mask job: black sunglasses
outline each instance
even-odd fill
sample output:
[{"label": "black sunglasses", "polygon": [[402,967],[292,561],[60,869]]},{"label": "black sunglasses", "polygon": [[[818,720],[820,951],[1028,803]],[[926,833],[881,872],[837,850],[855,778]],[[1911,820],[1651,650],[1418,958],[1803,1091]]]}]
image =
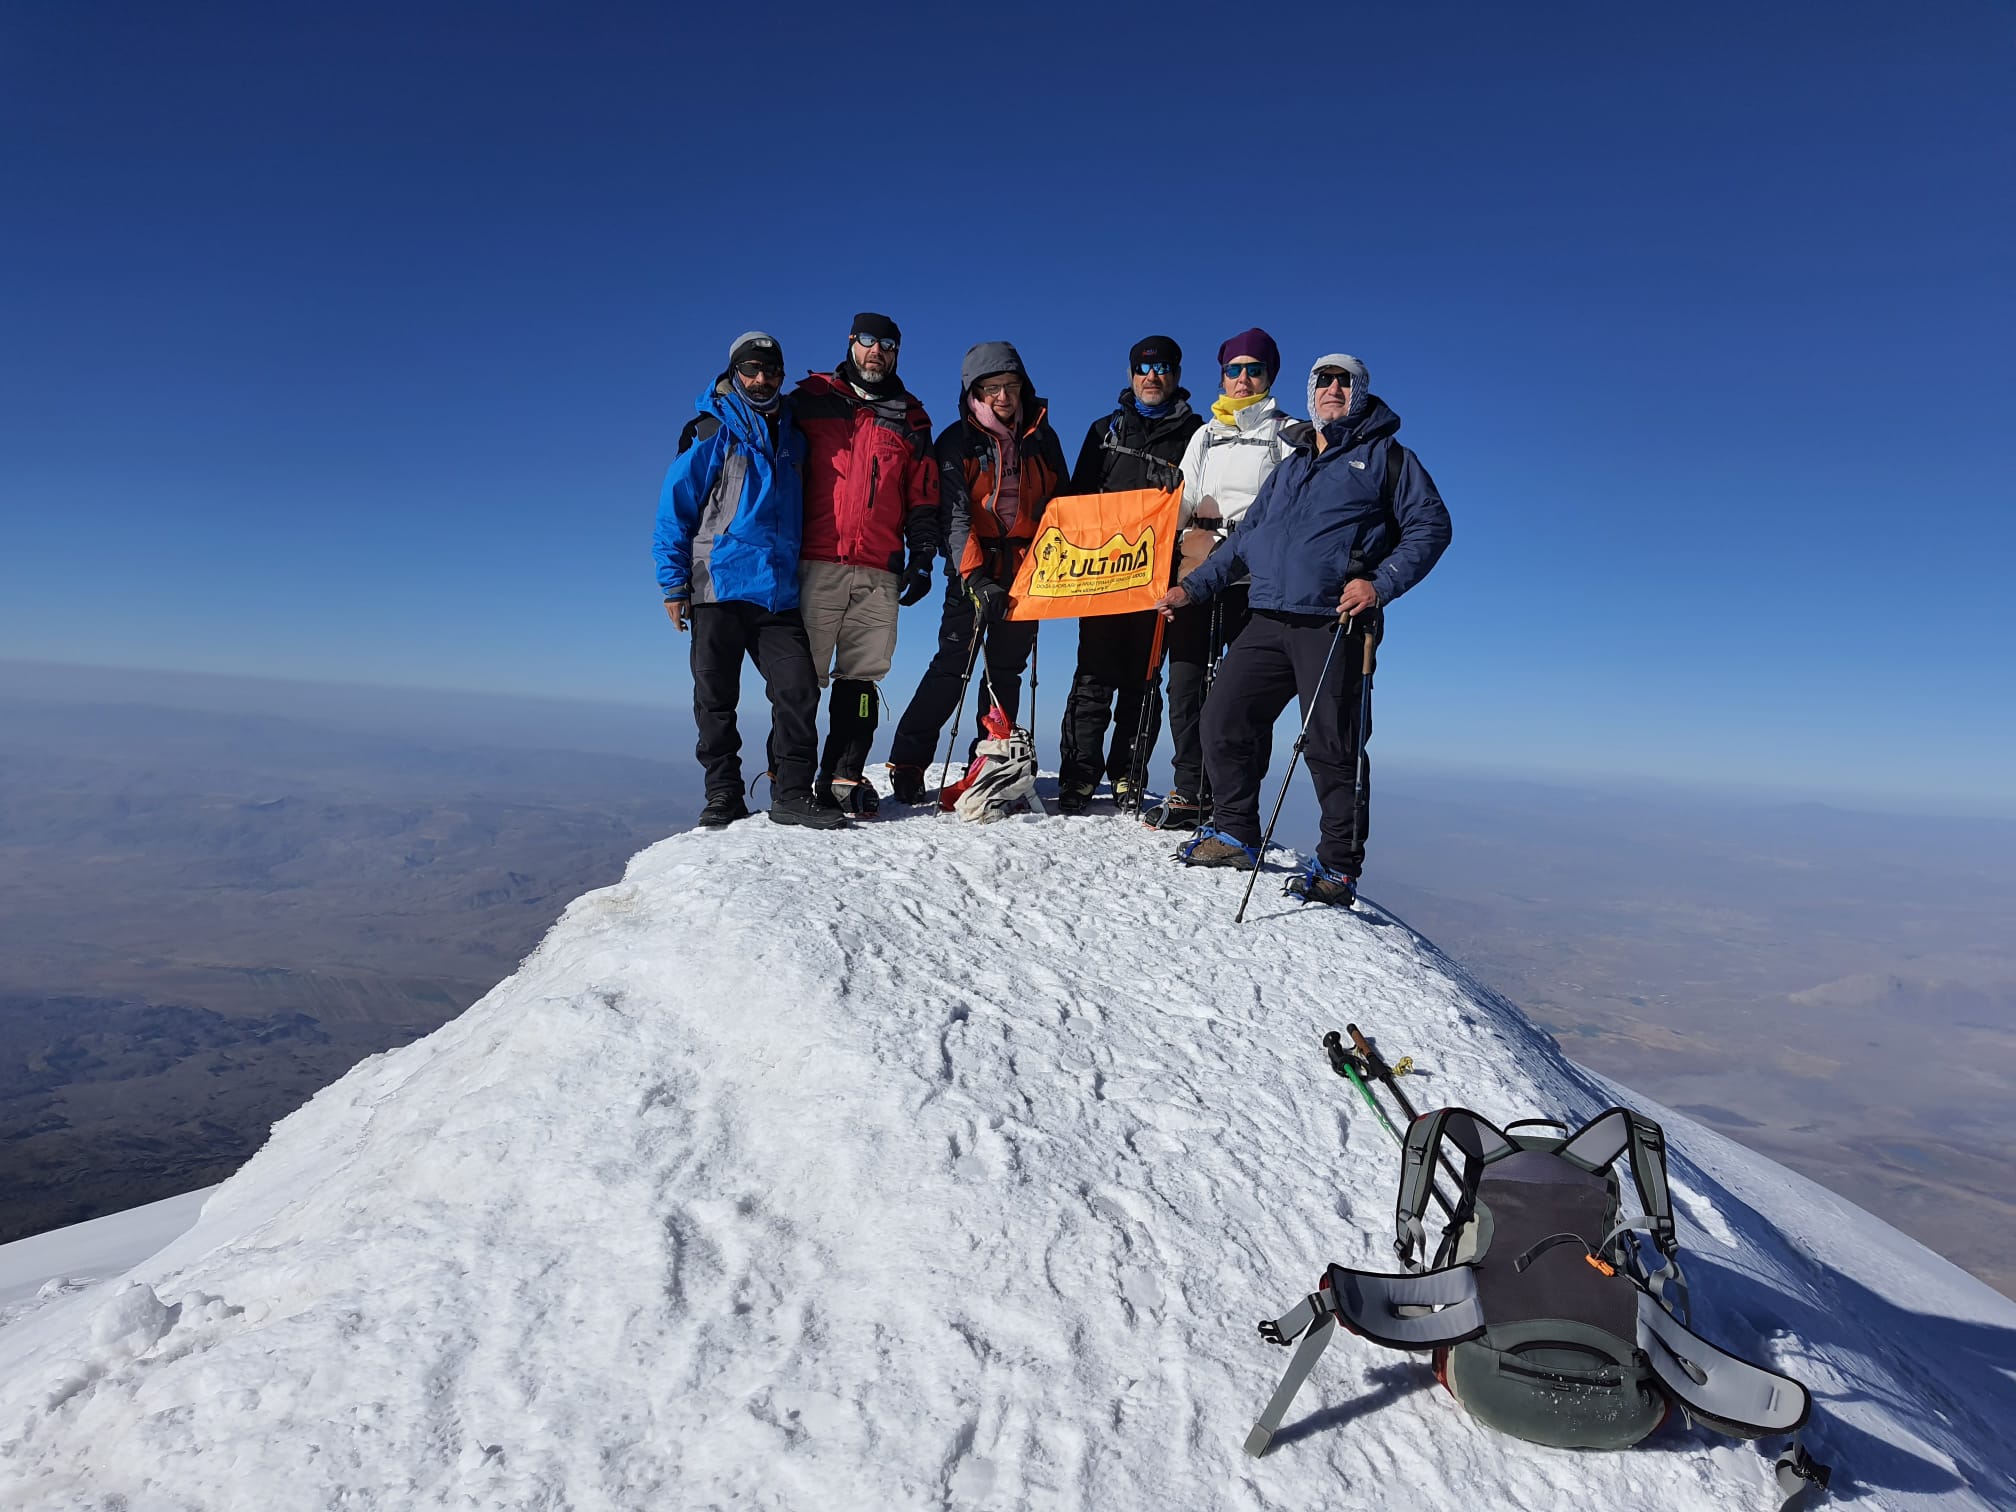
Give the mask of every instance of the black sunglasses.
[{"label": "black sunglasses", "polygon": [[856,343],[864,347],[879,347],[882,351],[893,352],[899,349],[899,342],[897,338],[871,336],[857,333],[852,337]]},{"label": "black sunglasses", "polygon": [[781,378],[783,371],[781,364],[775,364],[756,359],[749,359],[735,365],[734,370],[738,375],[746,379],[752,379],[767,375]]},{"label": "black sunglasses", "polygon": [[1339,384],[1348,389],[1353,385],[1353,376],[1348,370],[1332,369],[1322,369],[1315,374],[1314,383],[1317,392]]}]

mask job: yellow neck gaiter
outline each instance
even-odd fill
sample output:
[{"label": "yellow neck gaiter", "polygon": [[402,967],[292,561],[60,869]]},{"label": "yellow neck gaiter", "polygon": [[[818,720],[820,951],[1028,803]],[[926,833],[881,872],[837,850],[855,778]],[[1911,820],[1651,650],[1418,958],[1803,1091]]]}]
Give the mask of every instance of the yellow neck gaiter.
[{"label": "yellow neck gaiter", "polygon": [[1246,397],[1234,397],[1221,394],[1212,404],[1212,415],[1221,423],[1228,426],[1236,425],[1236,417],[1239,412],[1268,398],[1270,393],[1264,389],[1261,393]]}]

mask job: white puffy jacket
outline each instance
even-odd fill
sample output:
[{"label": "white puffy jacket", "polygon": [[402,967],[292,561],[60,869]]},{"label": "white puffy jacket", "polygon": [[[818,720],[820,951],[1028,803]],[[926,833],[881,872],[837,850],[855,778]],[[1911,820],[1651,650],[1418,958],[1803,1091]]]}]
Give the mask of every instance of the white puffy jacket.
[{"label": "white puffy jacket", "polygon": [[1251,504],[1268,475],[1299,441],[1306,445],[1314,433],[1308,423],[1283,414],[1272,394],[1236,413],[1234,425],[1227,425],[1214,415],[1191,436],[1180,465],[1185,480],[1178,525],[1187,528],[1200,514],[1208,519],[1215,513],[1223,522],[1221,533],[1230,531]]}]

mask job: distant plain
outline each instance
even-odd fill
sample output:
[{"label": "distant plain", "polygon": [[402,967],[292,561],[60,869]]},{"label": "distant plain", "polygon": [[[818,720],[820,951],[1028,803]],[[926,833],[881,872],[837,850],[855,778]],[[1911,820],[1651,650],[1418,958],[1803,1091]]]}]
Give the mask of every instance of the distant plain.
[{"label": "distant plain", "polygon": [[[12,1051],[0,1061],[0,1242],[221,1179],[261,1142],[268,1126],[359,1059],[437,1027],[510,972],[572,896],[615,879],[635,850],[691,822],[699,788],[682,711],[0,664],[0,1013]],[[2016,1088],[2016,821],[1863,813],[1766,795],[1436,772],[1381,763],[1366,892],[1524,1008],[1580,1059],[1821,1181],[2016,1296],[2016,1160],[2008,1139]],[[1433,1061],[1377,1003],[1338,1003],[1339,1015],[1383,1023],[1390,1043]],[[1282,839],[1307,842],[1314,822],[1304,787],[1283,814]]]}]

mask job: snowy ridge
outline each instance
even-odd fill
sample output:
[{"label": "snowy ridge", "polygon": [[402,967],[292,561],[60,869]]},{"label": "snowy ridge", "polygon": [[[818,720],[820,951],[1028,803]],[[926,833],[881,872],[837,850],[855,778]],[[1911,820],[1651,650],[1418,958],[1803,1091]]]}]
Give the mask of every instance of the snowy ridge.
[{"label": "snowy ridge", "polygon": [[2016,1507],[2016,1306],[1858,1209],[1681,1117],[1601,1082],[1402,923],[1295,906],[1263,878],[1246,926],[1230,923],[1244,877],[1175,868],[1167,840],[1121,818],[1013,820],[982,828],[922,812],[831,836],[750,823],[670,838],[637,856],[622,883],[578,899],[517,973],[429,1039],[366,1062],[277,1127],[268,1146],[210,1198],[196,1227],[119,1281],[54,1300],[0,1331],[0,1506],[58,1509],[1001,1508],[1760,1507],[1771,1505],[1767,1456],[1673,1424],[1624,1455],[1553,1452],[1494,1435],[1456,1409],[1419,1361],[1344,1338],[1331,1347],[1267,1458],[1240,1449],[1286,1358],[1252,1331],[1311,1287],[1325,1260],[1387,1270],[1398,1152],[1319,1054],[1319,1035],[1351,1018],[1418,1064],[1417,1102],[1466,1104],[1499,1121],[1634,1102],[1665,1122],[1699,1326],[1712,1339],[1804,1379],[1817,1396],[1812,1448],[1837,1466],[1836,1501],[1871,1507]]}]

